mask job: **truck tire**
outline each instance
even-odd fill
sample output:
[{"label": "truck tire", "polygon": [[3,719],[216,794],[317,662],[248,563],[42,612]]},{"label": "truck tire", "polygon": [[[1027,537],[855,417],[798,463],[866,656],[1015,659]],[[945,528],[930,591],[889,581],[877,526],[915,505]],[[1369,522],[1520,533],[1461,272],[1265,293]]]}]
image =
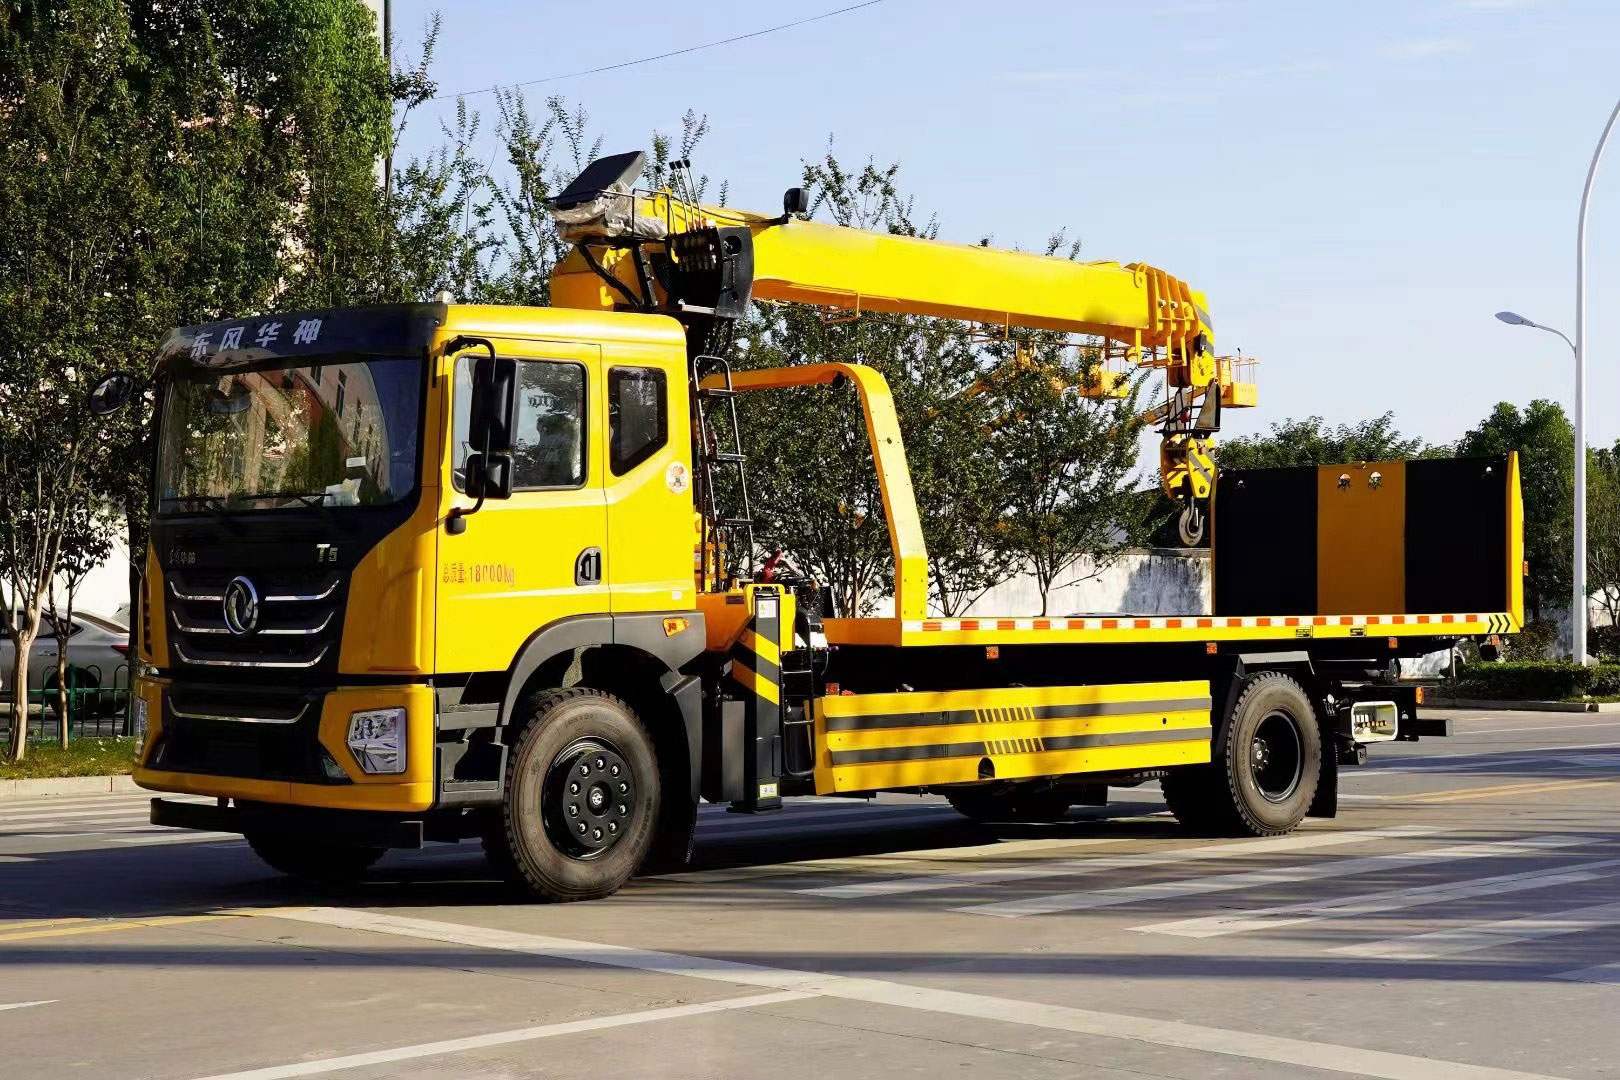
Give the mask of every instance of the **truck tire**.
[{"label": "truck tire", "polygon": [[1022,823],[1053,822],[1064,819],[1071,805],[1068,793],[1050,788],[1041,789],[1029,784],[990,783],[986,784],[946,788],[943,792],[953,809],[964,816],[979,822],[1018,822]]},{"label": "truck tire", "polygon": [[1263,672],[1247,680],[1211,764],[1173,769],[1160,783],[1169,809],[1184,827],[1208,835],[1264,837],[1288,833],[1304,819],[1321,776],[1322,735],[1310,699],[1298,682],[1281,672]]},{"label": "truck tire", "polygon": [[246,838],[250,847],[257,856],[274,870],[293,877],[312,881],[327,882],[349,881],[359,877],[385,854],[385,848],[324,843],[276,834],[262,834],[248,833]]},{"label": "truck tire", "polygon": [[598,899],[615,893],[645,861],[651,848],[659,817],[661,785],[654,744],[641,722],[623,701],[604,692],[585,687],[539,693],[525,704],[525,723],[509,753],[500,824],[484,837],[492,866],[539,899],[556,902]]}]

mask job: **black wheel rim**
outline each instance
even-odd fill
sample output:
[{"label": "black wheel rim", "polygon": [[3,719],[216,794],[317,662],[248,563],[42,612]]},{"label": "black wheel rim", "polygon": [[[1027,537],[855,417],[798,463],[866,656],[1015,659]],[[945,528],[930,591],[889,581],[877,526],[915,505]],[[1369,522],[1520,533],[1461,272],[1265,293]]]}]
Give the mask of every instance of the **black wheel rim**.
[{"label": "black wheel rim", "polygon": [[1303,774],[1303,741],[1297,720],[1285,712],[1273,711],[1263,718],[1256,728],[1250,746],[1250,765],[1255,784],[1261,796],[1270,802],[1279,803],[1288,800],[1298,788]]},{"label": "black wheel rim", "polygon": [[606,739],[587,738],[568,745],[554,758],[541,791],[541,816],[548,836],[557,848],[570,857],[583,860],[601,857],[621,840],[634,824],[636,780],[625,756]]}]

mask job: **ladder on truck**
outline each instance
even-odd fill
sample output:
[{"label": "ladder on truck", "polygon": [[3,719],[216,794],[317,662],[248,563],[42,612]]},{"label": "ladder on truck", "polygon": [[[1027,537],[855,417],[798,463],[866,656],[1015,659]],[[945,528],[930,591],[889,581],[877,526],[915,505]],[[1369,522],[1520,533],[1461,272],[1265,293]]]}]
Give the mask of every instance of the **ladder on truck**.
[{"label": "ladder on truck", "polygon": [[[745,465],[730,364],[723,356],[699,355],[692,362],[696,456],[698,464],[698,504],[703,524],[699,554],[704,587],[723,592],[736,575],[737,565],[745,557],[752,564],[755,544]],[[720,479],[725,469],[731,469],[735,491],[726,493],[731,499],[723,500]],[[733,499],[741,512],[727,515],[721,504]],[[705,379],[718,375],[719,385],[705,386]],[[720,410],[718,418],[710,410]]]}]

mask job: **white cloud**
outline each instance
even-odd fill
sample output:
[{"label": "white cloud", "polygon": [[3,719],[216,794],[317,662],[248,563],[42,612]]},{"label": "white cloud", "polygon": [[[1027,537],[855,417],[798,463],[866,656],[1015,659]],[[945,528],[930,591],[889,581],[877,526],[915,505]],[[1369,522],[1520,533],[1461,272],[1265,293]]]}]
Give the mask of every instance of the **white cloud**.
[{"label": "white cloud", "polygon": [[1447,38],[1413,39],[1392,42],[1384,46],[1381,51],[1388,58],[1399,60],[1421,60],[1464,53],[1471,50],[1472,42],[1464,38],[1451,37]]}]

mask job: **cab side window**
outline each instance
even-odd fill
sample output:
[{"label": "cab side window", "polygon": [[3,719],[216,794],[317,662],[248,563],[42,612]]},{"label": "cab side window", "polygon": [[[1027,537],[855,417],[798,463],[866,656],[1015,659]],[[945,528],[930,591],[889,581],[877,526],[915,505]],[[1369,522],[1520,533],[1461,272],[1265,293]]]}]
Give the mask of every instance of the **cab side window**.
[{"label": "cab side window", "polygon": [[[513,459],[513,490],[580,487],[586,480],[586,371],[578,363],[524,359],[519,362],[519,407]],[[475,449],[469,445],[472,356],[460,357],[455,368],[452,465],[456,487],[462,490],[466,456]]]},{"label": "cab side window", "polygon": [[614,475],[622,475],[648,459],[668,442],[668,416],[666,374],[662,369],[641,367],[614,367],[608,374],[610,468]]}]

